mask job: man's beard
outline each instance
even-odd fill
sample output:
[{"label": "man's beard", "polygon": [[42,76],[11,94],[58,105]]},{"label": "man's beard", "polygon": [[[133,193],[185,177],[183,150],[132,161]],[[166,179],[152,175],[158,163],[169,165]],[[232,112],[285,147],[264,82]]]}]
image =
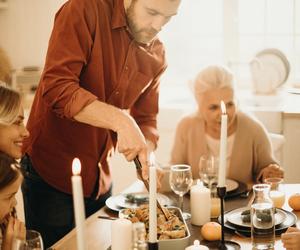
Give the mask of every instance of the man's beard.
[{"label": "man's beard", "polygon": [[127,20],[131,35],[133,36],[135,41],[146,44],[152,41],[155,37],[158,32],[155,30],[151,28],[147,29],[139,29],[137,24],[135,21],[136,17],[134,11],[134,7],[137,1],[138,0],[132,0],[131,4],[130,5],[127,10]]}]

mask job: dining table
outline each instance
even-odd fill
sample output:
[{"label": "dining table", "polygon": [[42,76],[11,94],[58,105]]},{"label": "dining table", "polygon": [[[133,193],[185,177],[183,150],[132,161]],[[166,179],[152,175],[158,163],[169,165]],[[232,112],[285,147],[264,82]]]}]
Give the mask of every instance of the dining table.
[{"label": "dining table", "polygon": [[[108,219],[99,218],[99,216],[118,218],[118,213],[109,209],[109,208],[105,206],[85,220],[86,229],[86,237],[88,250],[106,250],[110,248],[111,244],[111,226],[112,220]],[[77,250],[76,241],[76,229],[74,229],[66,235],[51,247],[52,250]],[[230,199],[225,199],[225,211],[230,211],[230,210],[248,206],[253,198],[253,193],[248,196],[243,194]],[[300,227],[300,212],[294,211],[288,206],[288,198],[295,193],[300,193],[300,184],[282,184],[286,196],[285,203],[282,208],[287,211],[291,211],[296,215],[297,219],[295,226]],[[233,241],[238,243],[242,250],[252,249],[251,238],[243,235],[225,231],[225,240]],[[191,246],[196,239],[202,241],[202,237],[200,233],[201,227],[197,226],[191,224],[190,220],[186,220],[189,229],[191,234],[189,241]],[[123,193],[145,192],[145,188],[143,182],[137,180],[122,192]],[[190,211],[190,199],[188,193],[184,197],[184,204],[183,211]],[[275,245],[275,250],[285,249],[280,239],[280,236],[276,236]],[[176,204],[178,197],[174,193],[170,192],[165,194]]]}]

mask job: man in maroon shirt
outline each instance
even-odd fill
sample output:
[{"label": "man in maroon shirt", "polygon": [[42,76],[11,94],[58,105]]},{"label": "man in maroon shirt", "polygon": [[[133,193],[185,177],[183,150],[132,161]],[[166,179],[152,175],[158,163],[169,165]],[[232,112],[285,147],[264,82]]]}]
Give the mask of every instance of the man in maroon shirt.
[{"label": "man in maroon shirt", "polygon": [[68,0],[56,14],[54,26],[50,39],[44,71],[34,100],[27,126],[31,136],[23,145],[25,155],[22,160],[22,167],[25,173],[25,179],[22,187],[24,198],[26,222],[26,227],[40,231],[47,247],[52,244],[72,229],[74,225],[71,189],[71,166],[73,158],[77,157],[81,160],[86,212],[87,216],[100,209],[111,192],[111,183],[110,170],[107,161],[115,147],[131,162],[137,155],[143,167],[143,175],[147,178],[147,153],[155,149],[158,138],[156,127],[156,118],[158,111],[158,100],[159,78],[166,68],[164,47],[157,37],[158,32],[176,14],[181,0]]}]

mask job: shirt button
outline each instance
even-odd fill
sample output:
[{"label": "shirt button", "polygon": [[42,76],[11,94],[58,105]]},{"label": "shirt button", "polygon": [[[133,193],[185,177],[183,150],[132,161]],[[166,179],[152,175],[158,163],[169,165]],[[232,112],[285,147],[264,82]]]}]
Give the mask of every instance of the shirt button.
[{"label": "shirt button", "polygon": [[127,71],[128,70],[128,66],[125,66],[125,70]]},{"label": "shirt button", "polygon": [[117,91],[116,90],[115,95],[119,95],[119,91]]}]

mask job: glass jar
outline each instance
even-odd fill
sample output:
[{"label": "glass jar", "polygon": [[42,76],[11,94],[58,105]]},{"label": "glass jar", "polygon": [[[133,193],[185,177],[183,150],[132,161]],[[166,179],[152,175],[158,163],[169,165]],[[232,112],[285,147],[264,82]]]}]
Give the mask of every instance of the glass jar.
[{"label": "glass jar", "polygon": [[273,249],[275,241],[275,229],[274,210],[274,206],[272,201],[269,196],[270,192],[270,184],[258,184],[253,186],[253,189],[255,197],[253,202],[251,206],[251,236],[253,249]]},{"label": "glass jar", "polygon": [[132,230],[132,250],[147,250],[146,236],[146,232],[144,223],[140,222],[136,222],[138,223],[133,223]]}]

